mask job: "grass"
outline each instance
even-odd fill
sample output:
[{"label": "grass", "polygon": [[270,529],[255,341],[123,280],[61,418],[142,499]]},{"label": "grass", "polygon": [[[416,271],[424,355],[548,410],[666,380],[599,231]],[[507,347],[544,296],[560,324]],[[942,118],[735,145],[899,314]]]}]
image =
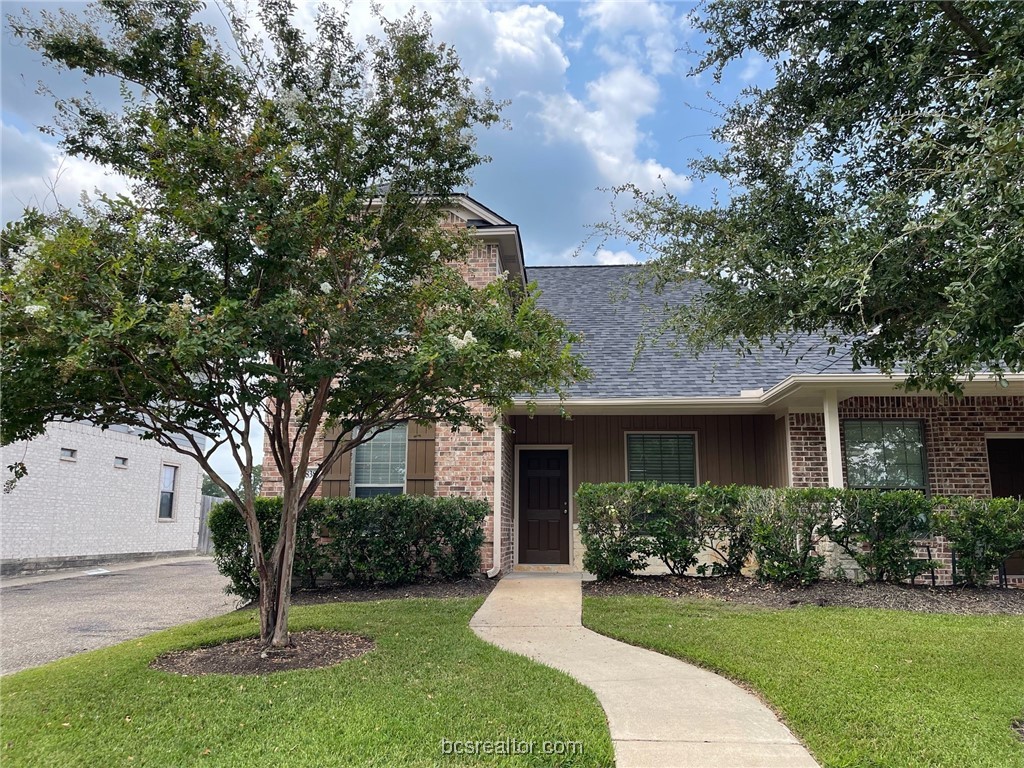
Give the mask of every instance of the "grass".
[{"label": "grass", "polygon": [[778,711],[824,767],[887,768],[933,766],[1010,768],[1024,766],[1024,746],[1011,730],[1011,722],[1024,716],[1024,618],[1005,616],[954,616],[878,610],[809,607],[781,610],[740,607],[713,601],[671,601],[660,598],[585,598],[584,624],[614,638],[696,663],[753,686]]},{"label": "grass", "polygon": [[[292,610],[292,629],[327,628],[366,634],[377,641],[377,650],[329,669],[278,673],[263,677],[181,677],[147,668],[151,660],[167,650],[207,645],[256,634],[256,617],[251,610],[192,624],[5,677],[0,688],[0,760],[6,768],[17,766],[348,766],[519,765],[610,766],[613,754],[604,715],[593,693],[565,675],[479,641],[466,626],[481,599],[456,600],[413,600],[303,607]],[[535,754],[512,757],[488,755],[445,757],[439,745],[442,740],[496,740],[510,738],[537,742]],[[560,758],[540,754],[543,741],[581,742],[583,756]]]}]

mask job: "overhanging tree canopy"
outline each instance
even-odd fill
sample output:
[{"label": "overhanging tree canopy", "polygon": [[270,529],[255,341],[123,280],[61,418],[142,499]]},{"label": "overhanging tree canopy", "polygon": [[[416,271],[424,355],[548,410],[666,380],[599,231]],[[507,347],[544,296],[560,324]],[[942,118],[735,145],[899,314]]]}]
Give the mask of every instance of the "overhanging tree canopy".
[{"label": "overhanging tree canopy", "polygon": [[680,333],[696,348],[734,344],[747,351],[765,341],[785,344],[805,334],[823,335],[829,344],[849,344],[854,364],[907,372],[909,386],[957,390],[959,379],[981,372],[1020,372],[1024,364],[1024,7],[1014,3],[945,2],[766,2],[762,0],[708,2],[695,12],[696,29],[706,36],[708,52],[694,71],[721,78],[724,67],[744,56],[761,55],[774,64],[775,85],[750,89],[726,109],[712,135],[724,147],[720,154],[695,161],[694,174],[705,181],[721,178],[729,184],[722,201],[703,208],[673,196],[623,188],[634,204],[604,228],[607,234],[630,237],[656,258],[645,275],[656,284],[699,278],[708,285],[701,301],[676,309],[663,330]]},{"label": "overhanging tree canopy", "polygon": [[[498,409],[519,393],[560,388],[584,372],[568,346],[573,339],[561,323],[536,307],[533,295],[501,279],[482,289],[466,285],[456,267],[471,245],[468,233],[441,226],[451,196],[483,158],[474,150],[473,128],[495,122],[500,105],[473,93],[453,51],[431,41],[428,22],[414,15],[383,24],[384,36],[361,47],[350,35],[344,14],[322,9],[310,39],[293,25],[289,1],[262,0],[258,30],[233,13],[230,52],[196,19],[199,2],[104,0],[90,7],[88,20],[65,14],[11,19],[12,30],[53,64],[118,78],[125,84],[121,108],[112,111],[88,98],[56,102],[63,147],[70,153],[105,165],[131,179],[131,196],[101,197],[81,212],[28,213],[3,234],[3,443],[34,437],[52,420],[88,419],[99,425],[135,424],[160,443],[194,457],[245,515],[261,589],[261,634],[266,643],[285,645],[296,519],[335,458],[404,418],[483,427],[486,417],[477,404]],[[282,517],[276,545],[265,548],[254,512],[252,434],[258,423],[269,434],[270,455],[283,481]],[[229,446],[243,479],[237,490],[214,470],[209,457],[221,445]],[[314,467],[309,454],[327,426],[351,435]]]}]

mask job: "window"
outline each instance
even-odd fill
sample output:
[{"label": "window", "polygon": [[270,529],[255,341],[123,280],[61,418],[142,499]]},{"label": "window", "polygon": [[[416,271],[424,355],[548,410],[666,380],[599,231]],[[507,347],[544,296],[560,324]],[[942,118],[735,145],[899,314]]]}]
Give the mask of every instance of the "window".
[{"label": "window", "polygon": [[844,425],[845,454],[848,486],[854,488],[902,489],[926,490],[926,470],[922,422],[915,420],[845,420]]},{"label": "window", "polygon": [[128,468],[128,457],[123,457],[115,456],[114,460],[114,464],[115,468]]},{"label": "window", "polygon": [[60,459],[67,461],[77,461],[77,449],[65,448],[62,447],[60,450]]},{"label": "window", "polygon": [[401,423],[390,429],[377,434],[369,441],[355,448],[353,460],[353,495],[357,498],[366,498],[383,494],[397,495],[404,492],[406,476],[407,434],[407,424]]},{"label": "window", "polygon": [[170,465],[164,465],[162,469],[158,518],[162,520],[169,520],[173,519],[174,513],[174,499],[176,483],[177,467]]},{"label": "window", "polygon": [[629,482],[648,481],[689,485],[696,485],[696,459],[695,436],[691,434],[627,434],[627,478]]}]

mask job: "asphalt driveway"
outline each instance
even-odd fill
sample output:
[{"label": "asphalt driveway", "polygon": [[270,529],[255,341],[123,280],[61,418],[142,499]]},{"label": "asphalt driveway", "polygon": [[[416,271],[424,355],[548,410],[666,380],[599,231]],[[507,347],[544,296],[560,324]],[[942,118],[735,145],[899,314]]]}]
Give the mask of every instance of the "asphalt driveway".
[{"label": "asphalt driveway", "polygon": [[85,651],[107,646],[180,624],[229,612],[236,607],[237,598],[223,592],[227,579],[220,575],[210,557],[185,557],[141,564],[110,566],[107,573],[86,576],[83,570],[57,575],[8,579],[0,583],[0,674],[7,674]]}]

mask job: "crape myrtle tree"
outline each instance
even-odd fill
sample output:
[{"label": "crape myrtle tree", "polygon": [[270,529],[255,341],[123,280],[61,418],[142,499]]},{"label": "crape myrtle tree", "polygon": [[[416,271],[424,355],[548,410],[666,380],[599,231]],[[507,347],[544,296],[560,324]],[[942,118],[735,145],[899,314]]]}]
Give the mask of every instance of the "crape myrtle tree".
[{"label": "crape myrtle tree", "polygon": [[721,151],[693,161],[693,175],[711,185],[726,183],[711,206],[694,205],[669,194],[621,188],[617,214],[603,228],[607,234],[631,238],[656,258],[643,276],[656,290],[679,280],[701,279],[707,288],[691,306],[675,307],[661,331],[680,335],[696,349],[733,345],[745,353],[766,342],[785,347],[807,333],[833,344],[849,344],[854,365],[908,373],[908,387],[958,391],[958,380],[985,370],[1000,374],[1024,369],[1024,135],[1021,128],[1024,99],[1024,6],[1017,3],[943,2],[766,2],[762,0],[713,0],[694,10],[693,22],[707,49],[694,71],[721,79],[724,69],[744,57],[761,56],[774,65],[774,85],[746,89],[735,103],[725,106],[712,134]]},{"label": "crape myrtle tree", "polygon": [[[113,111],[89,97],[57,100],[56,127],[66,152],[104,165],[130,180],[130,194],[84,202],[81,211],[29,212],[4,230],[2,249],[3,443],[39,436],[48,421],[87,419],[100,426],[127,424],[142,428],[150,439],[194,458],[244,516],[258,579],[261,639],[275,648],[289,643],[287,624],[297,520],[334,460],[402,419],[441,420],[451,425],[484,428],[486,411],[506,405],[515,394],[556,390],[583,374],[564,325],[536,306],[534,295],[500,278],[485,288],[471,288],[459,277],[458,262],[472,246],[468,234],[443,225],[445,206],[482,158],[474,148],[473,128],[495,123],[500,105],[473,92],[452,49],[432,42],[428,19],[414,15],[382,23],[383,35],[357,45],[343,13],[322,8],[310,35],[295,27],[289,1],[263,0],[253,21],[229,10],[232,33],[224,43],[197,19],[202,4],[180,0],[102,0],[81,16],[26,13],[8,21],[13,32],[52,65],[121,80],[122,102]],[[280,533],[274,544],[263,541],[254,510],[254,456],[249,443],[258,424],[269,437],[269,457],[283,481]],[[211,465],[211,455],[226,445],[242,475],[237,489]],[[309,456],[327,428],[349,434],[315,465]]]}]

